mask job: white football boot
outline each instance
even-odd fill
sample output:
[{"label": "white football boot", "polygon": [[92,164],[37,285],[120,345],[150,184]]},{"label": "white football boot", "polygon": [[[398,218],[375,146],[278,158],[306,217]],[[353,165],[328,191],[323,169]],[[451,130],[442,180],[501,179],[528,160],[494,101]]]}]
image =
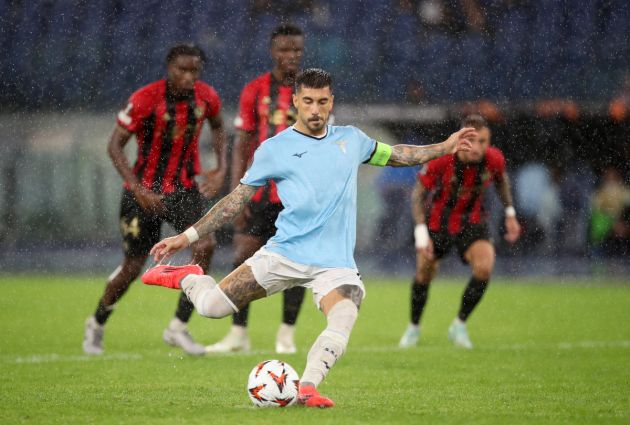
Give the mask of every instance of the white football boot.
[{"label": "white football boot", "polygon": [[204,346],[195,342],[188,331],[187,324],[176,318],[173,318],[168,326],[163,333],[163,339],[165,343],[172,346],[179,347],[187,354],[199,356],[205,354],[205,350]]},{"label": "white football boot", "polygon": [[473,345],[469,337],[466,326],[465,322],[462,322],[459,318],[455,318],[448,330],[448,338],[453,342],[455,346],[467,349],[472,349]]},{"label": "white football boot", "polygon": [[227,335],[220,341],[214,344],[205,347],[205,352],[210,353],[249,352],[251,347],[246,327],[235,325],[233,325]]},{"label": "white football boot", "polygon": [[276,340],[276,353],[281,354],[293,354],[297,352],[297,349],[294,340],[295,326],[282,323],[279,328],[277,333]]},{"label": "white football boot", "polygon": [[399,342],[399,348],[408,348],[416,346],[418,343],[420,335],[420,330],[419,325],[417,325],[410,323],[401,338]]},{"label": "white football boot", "polygon": [[85,324],[84,338],[82,346],[85,354],[92,355],[99,355],[103,354],[103,346],[104,326],[99,324],[93,316],[91,316],[86,319]]}]

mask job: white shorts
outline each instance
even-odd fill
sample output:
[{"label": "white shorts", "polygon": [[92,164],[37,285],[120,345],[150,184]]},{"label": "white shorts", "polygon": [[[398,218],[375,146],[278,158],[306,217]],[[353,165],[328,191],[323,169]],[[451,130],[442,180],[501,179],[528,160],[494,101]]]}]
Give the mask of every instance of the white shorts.
[{"label": "white shorts", "polygon": [[256,282],[266,290],[268,296],[296,286],[301,286],[313,289],[313,300],[319,309],[321,299],[334,289],[343,285],[352,285],[360,287],[365,298],[365,289],[357,269],[349,268],[324,268],[296,263],[281,255],[267,250],[263,247],[244,263],[251,267]]}]

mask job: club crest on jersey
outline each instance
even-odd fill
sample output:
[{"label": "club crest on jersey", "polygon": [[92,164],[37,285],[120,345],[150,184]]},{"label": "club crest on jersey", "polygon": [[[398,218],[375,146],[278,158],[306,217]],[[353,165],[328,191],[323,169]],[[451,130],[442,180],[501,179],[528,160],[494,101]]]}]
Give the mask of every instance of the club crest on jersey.
[{"label": "club crest on jersey", "polygon": [[196,107],[194,110],[195,117],[198,119],[199,119],[203,116],[205,111],[204,108],[200,107]]},{"label": "club crest on jersey", "polygon": [[262,103],[266,105],[272,104],[271,103],[271,98],[268,96],[264,96],[262,99]]},{"label": "club crest on jersey", "polygon": [[343,153],[346,154],[346,148],[347,142],[345,141],[335,141],[334,144],[338,145],[338,146]]},{"label": "club crest on jersey", "polygon": [[166,122],[171,120],[171,117],[169,113],[167,111],[162,117],[163,121],[165,121]]}]

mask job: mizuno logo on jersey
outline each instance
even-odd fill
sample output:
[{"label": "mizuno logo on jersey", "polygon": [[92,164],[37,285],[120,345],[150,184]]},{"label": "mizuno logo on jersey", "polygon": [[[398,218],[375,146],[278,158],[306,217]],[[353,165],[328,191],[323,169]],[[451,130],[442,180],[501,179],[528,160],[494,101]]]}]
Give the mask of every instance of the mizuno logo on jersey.
[{"label": "mizuno logo on jersey", "polygon": [[306,153],[308,152],[306,151],[305,151],[301,153],[295,153],[291,156],[294,156],[300,158]]}]

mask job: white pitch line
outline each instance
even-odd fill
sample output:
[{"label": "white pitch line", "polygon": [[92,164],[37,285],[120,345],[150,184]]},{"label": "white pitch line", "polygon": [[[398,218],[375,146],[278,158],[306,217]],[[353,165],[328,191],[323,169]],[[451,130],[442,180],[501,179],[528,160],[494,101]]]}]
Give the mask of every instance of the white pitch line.
[{"label": "white pitch line", "polygon": [[[586,341],[554,343],[524,343],[493,345],[480,345],[476,346],[479,350],[488,351],[494,350],[507,351],[540,350],[565,350],[588,349],[615,348],[630,348],[630,340],[606,341],[594,341],[588,340]],[[365,347],[351,347],[349,352],[386,352],[405,351],[409,349],[389,346],[377,346],[371,347],[367,346]],[[419,349],[426,350],[443,350],[444,345],[424,345],[420,344]]]},{"label": "white pitch line", "polygon": [[[496,350],[505,351],[550,350],[574,350],[612,348],[630,348],[630,340],[602,341],[585,340],[584,341],[553,343],[531,343],[478,346],[477,350],[488,351]],[[2,363],[21,364],[32,364],[101,361],[138,361],[146,358],[147,352],[141,353],[115,353],[98,356],[78,355],[62,355],[54,353],[48,354],[26,355],[15,357],[6,356]],[[349,353],[386,353],[399,352],[409,350],[393,346],[362,346],[360,347],[350,347]],[[206,358],[233,356],[265,356],[272,358],[277,354],[271,350],[254,350],[248,353],[225,353],[207,354]],[[150,353],[150,357],[176,357],[182,359],[189,357],[181,354],[165,353],[154,351]],[[444,345],[421,345],[418,349],[431,351],[444,350]]]},{"label": "white pitch line", "polygon": [[143,355],[136,353],[119,353],[107,354],[99,356],[79,355],[62,355],[54,353],[49,354],[45,354],[21,356],[12,359],[9,363],[22,364],[36,364],[49,363],[72,362],[104,361],[121,360],[128,361],[143,360]]}]

